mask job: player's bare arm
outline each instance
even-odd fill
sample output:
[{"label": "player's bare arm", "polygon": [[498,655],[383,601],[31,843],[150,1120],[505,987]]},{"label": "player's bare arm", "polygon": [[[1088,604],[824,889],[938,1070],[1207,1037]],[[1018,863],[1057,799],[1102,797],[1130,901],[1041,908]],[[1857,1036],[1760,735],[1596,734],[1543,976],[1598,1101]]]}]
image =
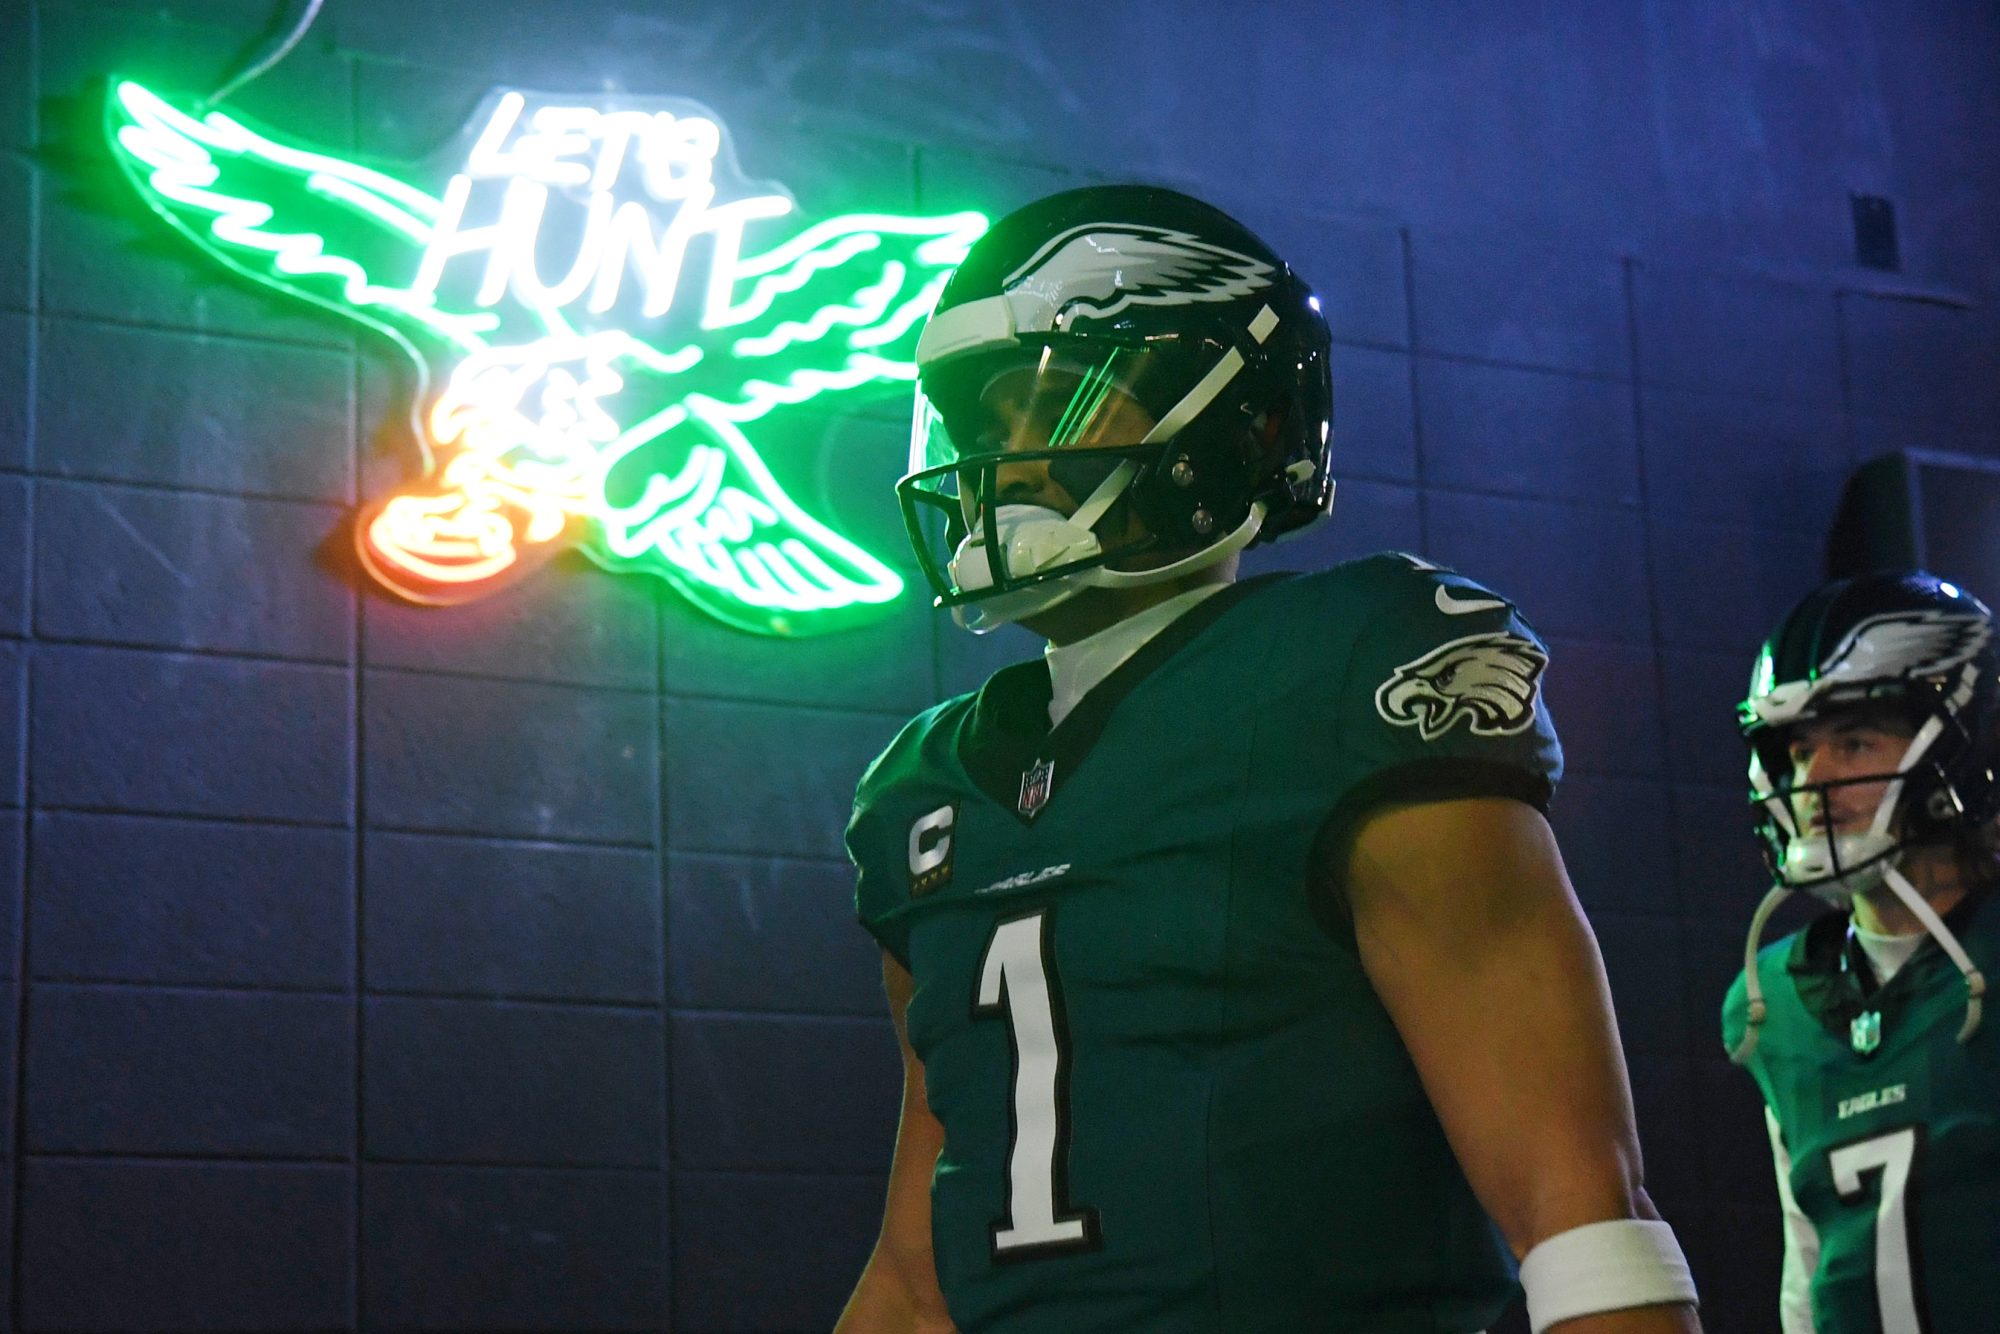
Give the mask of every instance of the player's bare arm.
[{"label": "player's bare arm", "polygon": [[[1553,835],[1533,807],[1502,797],[1385,808],[1366,821],[1352,841],[1343,892],[1353,914],[1363,967],[1397,1026],[1467,1177],[1519,1259],[1547,1238],[1602,1220],[1657,1217],[1645,1193],[1627,1081],[1600,956],[1565,875]],[[1681,1304],[1611,1311],[1557,1323],[1559,1334],[1647,1334],[1698,1329],[1693,1308]]]},{"label": "player's bare arm", "polygon": [[884,982],[903,1060],[904,1088],[896,1146],[891,1166],[883,1226],[876,1247],[835,1329],[835,1334],[951,1334],[953,1327],[938,1285],[931,1246],[930,1180],[943,1142],[943,1131],[926,1102],[923,1070],[908,1042],[905,1024],[913,984],[909,973],[884,951]]}]

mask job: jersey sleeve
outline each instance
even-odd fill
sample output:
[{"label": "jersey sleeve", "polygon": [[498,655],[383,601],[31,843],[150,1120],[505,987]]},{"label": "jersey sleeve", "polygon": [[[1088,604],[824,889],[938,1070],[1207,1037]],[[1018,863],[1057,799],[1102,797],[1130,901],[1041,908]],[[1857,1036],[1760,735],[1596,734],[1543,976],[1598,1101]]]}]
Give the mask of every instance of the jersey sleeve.
[{"label": "jersey sleeve", "polygon": [[1734,1052],[1743,1039],[1747,1030],[1748,1012],[1747,988],[1745,974],[1739,971],[1726,994],[1721,1011],[1721,1035],[1725,1053]]},{"label": "jersey sleeve", "polygon": [[861,781],[845,836],[846,848],[856,871],[855,910],[860,924],[905,968],[909,967],[907,926],[897,911],[907,901],[907,879],[896,876],[884,832],[885,823],[870,783],[884,762],[878,759]]},{"label": "jersey sleeve", "polygon": [[913,859],[935,855],[942,839],[948,839],[955,804],[931,811],[931,835],[899,815],[907,803],[905,792],[922,777],[922,759],[928,734],[951,701],[913,719],[867,769],[858,784],[844,842],[856,872],[855,911],[860,924],[906,969],[910,966],[908,908],[912,902],[913,878],[919,870]]},{"label": "jersey sleeve", "polygon": [[1491,795],[1515,797],[1545,811],[1561,771],[1561,750],[1542,694],[1549,650],[1511,602],[1469,579],[1398,556],[1377,573],[1369,611],[1352,644],[1335,726],[1353,781],[1338,802],[1351,822],[1377,805]]},{"label": "jersey sleeve", "polygon": [[[1766,1019],[1760,1028],[1758,1045],[1741,1064],[1747,1075],[1755,1082],[1766,1105],[1776,1106],[1776,1097],[1765,1055],[1765,1044],[1773,1040],[1770,1000],[1785,985],[1786,963],[1794,937],[1787,937],[1764,947],[1757,957],[1758,979],[1766,1004]],[[1739,970],[1724,1000],[1721,1018],[1721,1033],[1725,1052],[1732,1058],[1745,1039],[1749,1026],[1749,993],[1746,973]]]},{"label": "jersey sleeve", "polygon": [[1383,806],[1490,796],[1514,798],[1545,812],[1562,771],[1561,749],[1542,692],[1550,654],[1539,636],[1509,600],[1472,580],[1403,555],[1384,555],[1364,561],[1362,596],[1333,615],[1359,616],[1336,688],[1320,693],[1339,752],[1331,810],[1317,840],[1322,865],[1337,863],[1354,832],[1371,812]]}]

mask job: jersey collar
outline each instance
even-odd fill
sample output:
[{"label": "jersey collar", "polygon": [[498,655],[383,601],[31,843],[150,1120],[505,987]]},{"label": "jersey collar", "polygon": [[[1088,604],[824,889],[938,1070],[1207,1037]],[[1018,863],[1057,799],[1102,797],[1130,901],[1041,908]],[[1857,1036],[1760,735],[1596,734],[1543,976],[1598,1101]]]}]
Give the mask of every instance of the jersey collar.
[{"label": "jersey collar", "polygon": [[979,691],[959,743],[959,760],[970,779],[997,804],[1012,811],[1023,824],[1030,824],[1074,775],[1092,749],[1115,707],[1154,671],[1254,591],[1293,576],[1283,572],[1240,581],[1196,604],[1163,628],[1084,695],[1058,727],[1050,728],[1048,709],[1052,691],[1047,663],[1037,659],[1001,669]]},{"label": "jersey collar", "polygon": [[1051,644],[1043,651],[1052,686],[1051,719],[1057,724],[1091,691],[1144,645],[1201,602],[1226,592],[1230,584],[1209,583],[1181,592],[1082,639],[1061,646]]},{"label": "jersey collar", "polygon": [[[1844,913],[1827,913],[1816,919],[1795,937],[1786,965],[1805,1007],[1832,1035],[1846,1041],[1853,1019],[1867,1009],[1882,1014],[1885,1030],[1945,956],[1929,937],[1886,985],[1876,985],[1864,953],[1847,931],[1849,916]],[[1961,941],[1993,887],[1976,888],[1941,916],[1943,921]]]}]

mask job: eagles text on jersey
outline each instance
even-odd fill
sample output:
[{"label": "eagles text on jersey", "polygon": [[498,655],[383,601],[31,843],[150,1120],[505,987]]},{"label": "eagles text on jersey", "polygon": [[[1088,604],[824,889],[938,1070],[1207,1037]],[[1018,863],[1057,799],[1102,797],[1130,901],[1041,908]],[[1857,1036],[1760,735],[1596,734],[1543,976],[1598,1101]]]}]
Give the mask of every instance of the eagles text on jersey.
[{"label": "eagles text on jersey", "polygon": [[934,1257],[952,1317],[965,1334],[1296,1330],[1467,1331],[1485,1328],[1513,1293],[1512,1259],[1458,1168],[1401,1041],[1358,964],[1351,928],[1326,885],[1357,819],[1384,802],[1498,794],[1545,806],[1560,770],[1560,754],[1540,691],[1547,651],[1507,602],[1452,574],[1401,556],[1378,556],[1310,576],[1252,579],[1193,608],[1094,689],[1050,732],[1046,667],[1025,663],[915,719],[864,776],[849,834],[862,922],[914,976],[907,1028],[946,1139],[932,1184]]}]

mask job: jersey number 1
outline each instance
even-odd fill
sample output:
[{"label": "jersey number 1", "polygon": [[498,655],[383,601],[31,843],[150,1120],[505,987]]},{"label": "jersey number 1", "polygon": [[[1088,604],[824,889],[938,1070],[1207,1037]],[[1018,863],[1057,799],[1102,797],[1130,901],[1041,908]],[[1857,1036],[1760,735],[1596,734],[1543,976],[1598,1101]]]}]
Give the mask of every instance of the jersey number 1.
[{"label": "jersey number 1", "polygon": [[998,922],[983,954],[973,1008],[975,1017],[1004,1016],[1013,1058],[1011,1128],[1005,1213],[991,1226],[991,1253],[997,1262],[1096,1248],[1098,1244],[1097,1216],[1091,1208],[1070,1208],[1066,1195],[1070,1123],[1068,1100],[1069,1051],[1060,990],[1048,937],[1048,908]]},{"label": "jersey number 1", "polygon": [[1828,1161],[1836,1191],[1844,1202],[1857,1203],[1865,1192],[1864,1175],[1880,1172],[1875,1234],[1877,1299],[1883,1334],[1923,1334],[1925,1327],[1917,1306],[1912,1244],[1906,1209],[1907,1189],[1921,1141],[1919,1130],[1913,1126],[1844,1145],[1830,1152]]}]

